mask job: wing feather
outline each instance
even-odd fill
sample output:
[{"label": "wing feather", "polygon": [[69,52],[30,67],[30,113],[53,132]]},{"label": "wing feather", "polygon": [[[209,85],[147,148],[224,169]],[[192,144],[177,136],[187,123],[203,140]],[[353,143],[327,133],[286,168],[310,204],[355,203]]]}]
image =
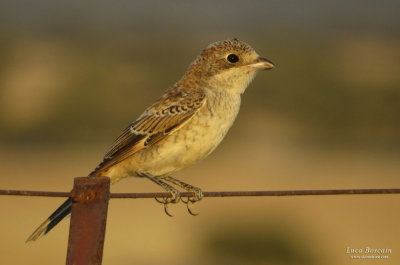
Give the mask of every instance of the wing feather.
[{"label": "wing feather", "polygon": [[151,146],[160,141],[187,122],[200,109],[204,106],[205,100],[205,94],[200,92],[188,93],[183,93],[176,88],[168,91],[166,95],[158,100],[145,111],[141,116],[122,132],[120,136],[115,140],[112,146],[105,156],[103,161],[99,165],[90,175],[97,175],[105,171],[112,166],[124,160],[138,151]]}]

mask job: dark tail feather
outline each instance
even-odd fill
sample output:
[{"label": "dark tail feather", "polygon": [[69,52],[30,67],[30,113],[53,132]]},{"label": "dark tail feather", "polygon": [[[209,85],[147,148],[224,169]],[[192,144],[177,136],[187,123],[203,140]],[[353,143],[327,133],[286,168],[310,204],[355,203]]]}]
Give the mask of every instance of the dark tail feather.
[{"label": "dark tail feather", "polygon": [[48,218],[31,234],[25,242],[34,241],[40,238],[46,234],[55,226],[65,217],[70,213],[71,213],[72,205],[72,199],[68,198],[52,215]]}]

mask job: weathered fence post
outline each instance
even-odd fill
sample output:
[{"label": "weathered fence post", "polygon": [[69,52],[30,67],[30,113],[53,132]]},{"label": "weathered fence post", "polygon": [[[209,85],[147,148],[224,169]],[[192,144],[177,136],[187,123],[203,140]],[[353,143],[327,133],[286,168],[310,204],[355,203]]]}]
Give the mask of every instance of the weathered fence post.
[{"label": "weathered fence post", "polygon": [[107,177],[78,177],[74,179],[74,187],[72,191],[72,195],[73,203],[72,207],[70,227],[68,247],[66,265],[100,265],[102,261],[103,249],[107,216],[107,211],[110,192],[110,179]]}]

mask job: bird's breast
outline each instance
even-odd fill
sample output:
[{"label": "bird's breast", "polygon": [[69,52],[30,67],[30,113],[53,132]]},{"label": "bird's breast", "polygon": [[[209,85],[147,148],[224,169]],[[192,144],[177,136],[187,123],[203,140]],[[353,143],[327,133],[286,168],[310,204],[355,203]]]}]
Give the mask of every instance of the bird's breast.
[{"label": "bird's breast", "polygon": [[216,94],[208,97],[205,106],[200,109],[188,122],[149,150],[143,152],[147,158],[142,157],[139,163],[141,168],[140,171],[146,172],[156,176],[160,176],[170,174],[195,163],[209,155],[218,145],[222,140],[232,125],[238,113],[240,105],[240,96]]}]

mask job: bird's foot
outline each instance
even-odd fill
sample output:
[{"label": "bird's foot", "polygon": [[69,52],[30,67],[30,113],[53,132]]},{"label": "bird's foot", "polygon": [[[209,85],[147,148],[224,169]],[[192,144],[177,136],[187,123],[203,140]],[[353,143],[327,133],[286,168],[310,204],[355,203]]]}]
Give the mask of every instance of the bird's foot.
[{"label": "bird's foot", "polygon": [[165,197],[159,198],[155,197],[155,200],[160,203],[163,204],[165,213],[169,216],[172,217],[174,216],[168,212],[168,205],[172,203],[178,203],[180,200],[180,194],[179,190],[176,189],[170,185],[164,182],[159,178],[143,173],[138,173],[140,176],[145,177],[149,179],[157,184],[163,188],[172,195],[170,196],[172,197]]},{"label": "bird's foot", "polygon": [[179,195],[180,195],[179,191],[169,186],[170,189],[168,191],[171,195],[171,197],[163,197],[161,198],[155,197],[155,200],[159,203],[163,204],[165,213],[169,216],[172,217],[174,216],[168,212],[168,205],[172,203],[178,203],[180,200],[181,199]]},{"label": "bird's foot", "polygon": [[168,176],[163,178],[163,179],[181,187],[187,191],[193,193],[193,196],[190,196],[185,200],[181,197],[182,202],[186,204],[189,214],[195,216],[199,214],[193,212],[190,207],[192,205],[196,202],[200,201],[203,197],[203,194],[201,189],[197,187],[195,187],[191,185],[176,179],[169,176]]}]

